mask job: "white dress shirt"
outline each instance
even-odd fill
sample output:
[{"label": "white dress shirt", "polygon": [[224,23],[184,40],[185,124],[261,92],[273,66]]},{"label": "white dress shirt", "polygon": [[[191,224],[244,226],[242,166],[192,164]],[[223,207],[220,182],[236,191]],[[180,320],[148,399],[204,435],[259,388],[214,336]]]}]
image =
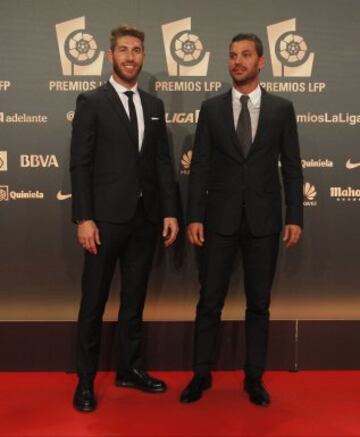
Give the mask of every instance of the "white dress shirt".
[{"label": "white dress shirt", "polygon": [[114,88],[118,95],[123,105],[129,119],[130,119],[129,110],[129,106],[128,102],[129,100],[125,93],[127,91],[133,91],[134,95],[133,96],[133,100],[136,111],[137,118],[138,134],[138,141],[139,139],[138,146],[140,152],[142,145],[144,137],[144,131],[145,127],[144,122],[144,117],[143,110],[137,83],[132,89],[128,89],[120,84],[114,80],[112,75],[109,80],[109,81]]},{"label": "white dress shirt", "polygon": [[[261,89],[259,84],[249,95],[248,107],[250,115],[251,121],[252,143],[255,137],[258,125],[260,109],[261,101]],[[232,90],[232,103],[234,119],[234,125],[236,130],[241,109],[241,105],[240,98],[243,94],[233,87]]]}]

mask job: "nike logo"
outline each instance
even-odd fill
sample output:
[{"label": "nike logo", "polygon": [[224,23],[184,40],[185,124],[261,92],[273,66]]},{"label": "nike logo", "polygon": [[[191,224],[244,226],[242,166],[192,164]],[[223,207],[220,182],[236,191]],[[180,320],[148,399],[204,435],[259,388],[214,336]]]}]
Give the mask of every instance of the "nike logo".
[{"label": "nike logo", "polygon": [[61,201],[66,200],[72,197],[72,194],[63,194],[61,190],[59,192],[58,190],[57,197],[56,195],[58,201],[59,200]]},{"label": "nike logo", "polygon": [[360,167],[360,162],[355,163],[351,163],[351,159],[348,159],[346,163],[346,168],[349,169],[353,169],[359,167]]}]

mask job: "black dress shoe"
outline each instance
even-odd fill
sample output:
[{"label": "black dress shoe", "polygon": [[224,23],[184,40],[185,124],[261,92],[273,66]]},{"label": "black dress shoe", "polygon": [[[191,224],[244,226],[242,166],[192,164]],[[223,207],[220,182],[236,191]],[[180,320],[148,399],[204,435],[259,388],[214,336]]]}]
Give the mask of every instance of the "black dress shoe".
[{"label": "black dress shoe", "polygon": [[137,369],[133,369],[128,371],[117,374],[115,382],[116,386],[128,388],[134,388],[146,392],[156,393],[165,392],[167,388],[166,384],[162,381],[154,378],[147,374],[144,370]]},{"label": "black dress shoe", "polygon": [[200,399],[204,390],[209,389],[212,385],[212,380],[211,373],[203,375],[197,374],[196,373],[188,385],[182,393],[180,398],[180,402],[185,403],[189,403],[194,402]]},{"label": "black dress shoe", "polygon": [[247,380],[245,378],[244,385],[244,390],[248,393],[250,401],[255,404],[261,406],[269,406],[270,404],[270,397],[268,393],[262,384],[261,380],[253,380],[255,381]]},{"label": "black dress shoe", "polygon": [[94,394],[93,381],[91,380],[82,380],[80,379],[76,389],[75,394],[73,400],[73,405],[75,409],[81,412],[91,412],[95,410],[97,406],[97,402]]}]

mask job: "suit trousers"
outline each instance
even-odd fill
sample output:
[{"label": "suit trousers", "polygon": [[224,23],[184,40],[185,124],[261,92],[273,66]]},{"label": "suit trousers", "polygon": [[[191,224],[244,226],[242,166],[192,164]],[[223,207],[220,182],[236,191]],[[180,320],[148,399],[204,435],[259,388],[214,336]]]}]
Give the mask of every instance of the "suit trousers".
[{"label": "suit trousers", "polygon": [[82,295],[78,319],[77,340],[77,372],[80,377],[93,378],[98,368],[101,335],[102,319],[108,295],[116,264],[120,260],[121,285],[117,332],[117,369],[118,373],[134,368],[143,368],[142,341],[142,316],[148,282],[159,226],[148,221],[144,210],[142,198],[139,203],[134,216],[129,222],[119,224],[103,222],[98,222],[101,244],[96,255],[85,252],[84,268],[82,279]]},{"label": "suit trousers", "polygon": [[206,232],[204,245],[200,250],[200,263],[199,276],[201,288],[199,301],[197,307],[196,316],[194,346],[194,371],[203,374],[212,370],[217,336],[223,307],[228,290],[233,264],[238,247],[240,247],[242,254],[246,303],[245,329],[246,345],[245,364],[244,368],[247,379],[260,379],[266,367],[269,319],[270,294],[276,265],[279,243],[279,233],[260,237],[256,237],[251,234],[244,208],[243,217],[239,231],[232,235],[223,235],[210,231]]}]

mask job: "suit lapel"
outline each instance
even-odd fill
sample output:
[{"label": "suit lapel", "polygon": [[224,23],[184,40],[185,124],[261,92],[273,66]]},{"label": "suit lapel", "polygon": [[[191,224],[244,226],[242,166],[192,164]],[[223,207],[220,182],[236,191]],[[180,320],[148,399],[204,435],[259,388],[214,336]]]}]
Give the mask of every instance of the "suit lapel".
[{"label": "suit lapel", "polygon": [[234,158],[243,162],[244,158],[241,152],[240,146],[239,146],[236,134],[234,123],[234,118],[232,100],[232,92],[230,88],[230,91],[224,95],[223,104],[221,108],[224,122],[224,126],[227,133],[226,138],[230,133],[231,144],[229,144],[229,151]]},{"label": "suit lapel", "polygon": [[140,155],[142,155],[144,151],[145,145],[146,147],[146,142],[149,131],[150,115],[150,107],[148,99],[146,95],[143,91],[139,89],[139,92],[143,111],[144,125],[144,134],[143,141],[141,146]]},{"label": "suit lapel", "polygon": [[126,128],[133,143],[137,146],[135,139],[132,133],[129,120],[127,114],[123,105],[118,95],[112,85],[108,81],[104,87],[105,94],[108,99],[111,103],[113,108],[123,124]]},{"label": "suit lapel", "polygon": [[270,109],[269,96],[263,88],[261,88],[261,99],[259,117],[257,129],[255,137],[251,147],[249,151],[248,156],[258,149],[261,145],[261,139],[266,132],[268,128],[268,117],[270,113]]}]

